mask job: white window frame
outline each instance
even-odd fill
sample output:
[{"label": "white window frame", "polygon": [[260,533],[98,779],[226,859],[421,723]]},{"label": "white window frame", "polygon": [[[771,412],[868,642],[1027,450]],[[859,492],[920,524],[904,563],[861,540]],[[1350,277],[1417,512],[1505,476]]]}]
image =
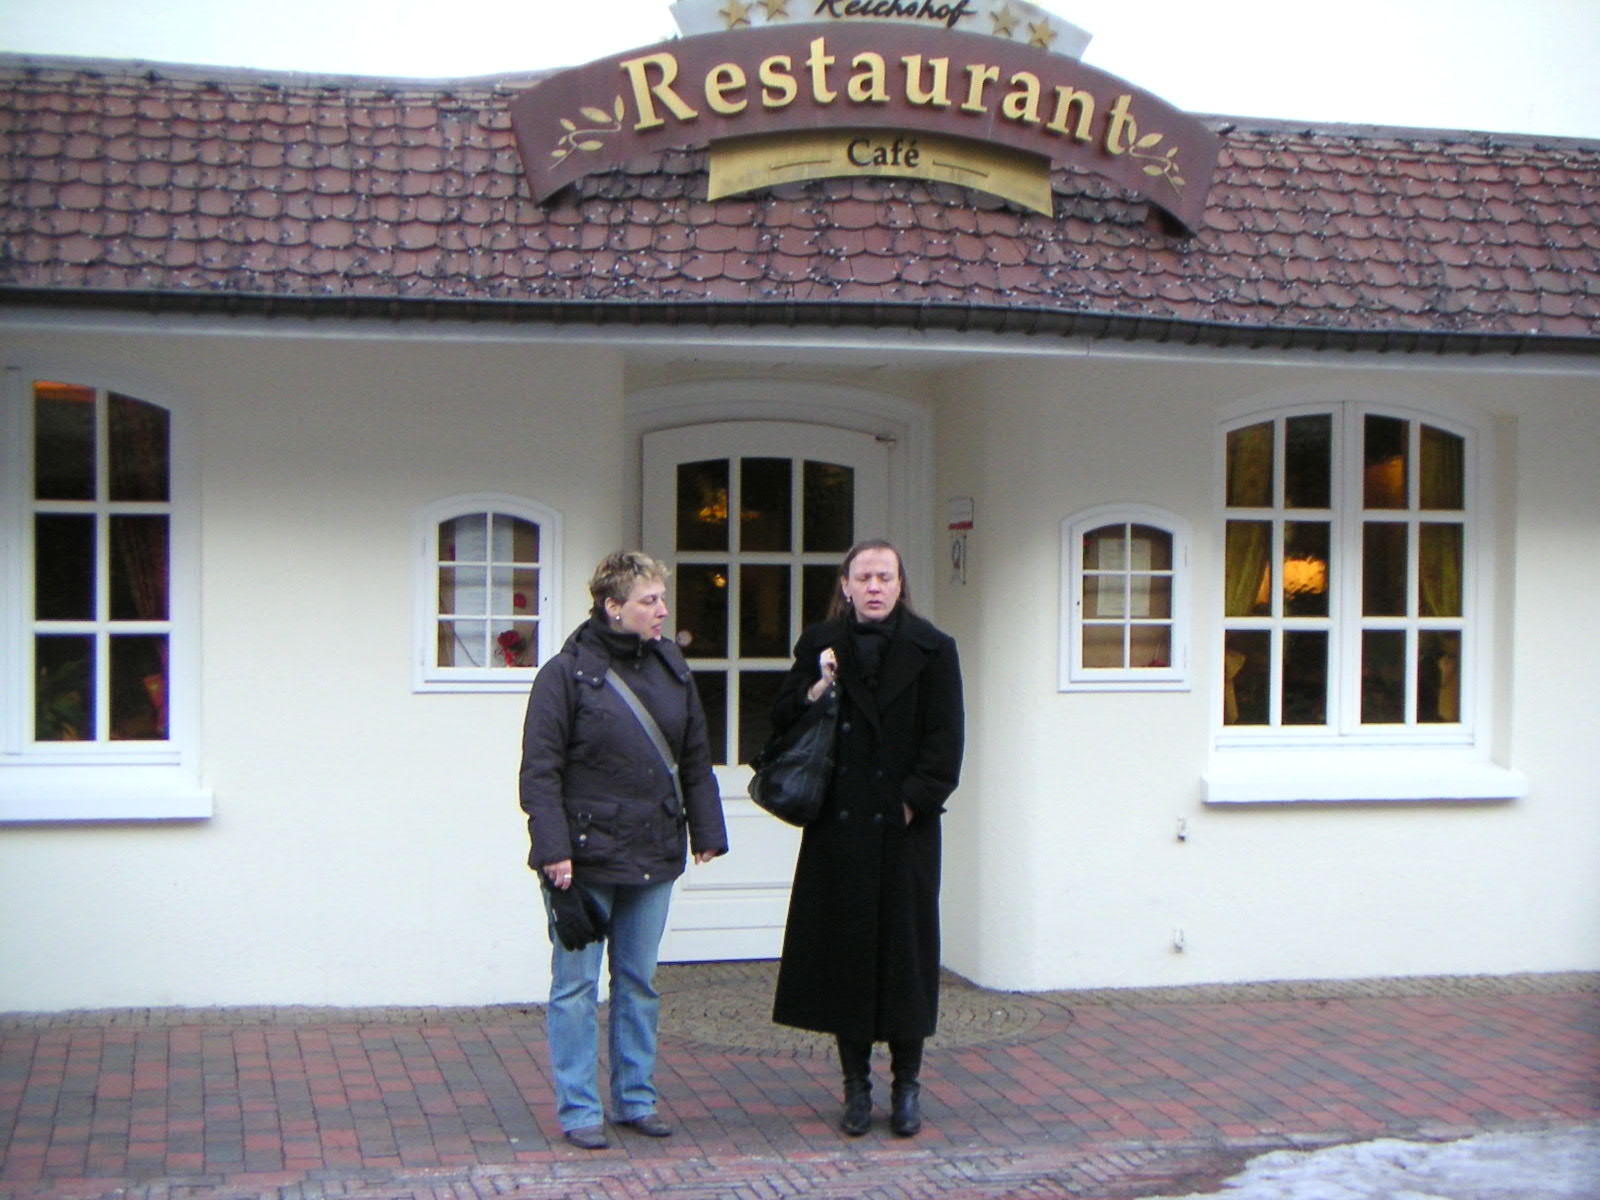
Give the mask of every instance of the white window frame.
[{"label": "white window frame", "polygon": [[[1345,396],[1317,401],[1242,408],[1219,424],[1216,437],[1216,623],[1211,637],[1216,648],[1211,679],[1214,749],[1203,783],[1203,799],[1212,804],[1363,801],[1505,800],[1525,795],[1528,781],[1521,773],[1490,761],[1493,698],[1489,685],[1494,660],[1493,513],[1487,489],[1495,456],[1490,422],[1447,406],[1375,396]],[[1334,423],[1331,509],[1332,528],[1331,547],[1333,578],[1329,617],[1317,623],[1328,629],[1330,672],[1326,726],[1231,726],[1224,723],[1221,648],[1228,623],[1220,597],[1225,578],[1226,522],[1233,512],[1225,504],[1227,434],[1253,424],[1331,412]],[[1465,438],[1464,557],[1460,721],[1448,724],[1361,725],[1359,714],[1362,522],[1360,432],[1368,414],[1433,426]],[[1282,622],[1260,617],[1248,622],[1277,630]],[[1402,623],[1416,628],[1427,623],[1413,616]],[[1278,437],[1276,453],[1281,476],[1282,446]],[[1417,587],[1414,564],[1409,587]]]},{"label": "white window frame", "polygon": [[503,515],[534,523],[540,527],[539,595],[536,646],[537,664],[543,665],[559,649],[564,632],[560,608],[563,550],[561,513],[534,500],[498,493],[467,493],[446,498],[425,507],[416,514],[415,540],[417,548],[413,675],[413,691],[420,693],[499,693],[528,691],[538,667],[466,667],[440,666],[437,661],[438,583],[438,529],[442,522],[460,517],[487,514]]},{"label": "white window frame", "polygon": [[[1064,692],[1087,691],[1187,691],[1192,687],[1190,646],[1191,532],[1188,523],[1173,514],[1146,504],[1107,504],[1080,511],[1063,520],[1060,526],[1061,596],[1058,691]],[[1090,531],[1114,525],[1144,525],[1168,533],[1172,543],[1172,569],[1158,573],[1171,579],[1170,662],[1167,667],[1093,668],[1082,663],[1082,651],[1085,620],[1083,613],[1084,576],[1082,539]],[[1131,566],[1124,573],[1130,580],[1141,572]],[[1129,613],[1119,619],[1125,624],[1133,619]]]},{"label": "white window frame", "polygon": [[[171,399],[146,386],[133,385],[67,364],[48,364],[39,369],[6,368],[0,386],[0,822],[64,822],[110,820],[188,820],[209,818],[213,811],[212,793],[201,785],[199,768],[200,608],[197,422]],[[168,633],[168,738],[162,742],[36,742],[32,730],[33,458],[33,383],[47,379],[134,397],[167,410],[170,420]]]}]

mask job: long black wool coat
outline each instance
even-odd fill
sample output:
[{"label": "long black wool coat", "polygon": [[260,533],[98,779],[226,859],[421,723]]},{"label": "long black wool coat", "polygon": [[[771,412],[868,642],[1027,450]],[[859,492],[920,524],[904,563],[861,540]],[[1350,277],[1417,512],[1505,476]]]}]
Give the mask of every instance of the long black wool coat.
[{"label": "long black wool coat", "polygon": [[[957,643],[926,620],[901,610],[895,635],[884,653],[875,692],[866,686],[845,618],[807,628],[795,646],[795,659],[774,705],[773,726],[781,733],[803,717],[806,691],[820,677],[819,652],[832,646],[839,659],[840,706],[833,781],[819,817],[804,830],[795,875],[774,1006],[777,1023],[863,1041],[908,1040],[936,1032],[940,954],[939,901],[941,861],[940,816],[958,781],[963,752],[964,709]],[[914,818],[907,824],[902,805],[910,805]]]}]

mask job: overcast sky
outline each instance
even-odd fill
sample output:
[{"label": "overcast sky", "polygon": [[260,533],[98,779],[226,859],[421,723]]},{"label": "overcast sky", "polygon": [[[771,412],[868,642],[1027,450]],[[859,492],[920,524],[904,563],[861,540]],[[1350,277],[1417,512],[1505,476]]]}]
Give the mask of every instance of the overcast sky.
[{"label": "overcast sky", "polygon": [[[1084,60],[1191,112],[1367,124],[1409,125],[1600,138],[1600,87],[1593,82],[1600,57],[1600,0],[1211,0],[1034,0],[1094,35]],[[438,78],[488,75],[580,63],[675,34],[668,0],[1,0],[0,52],[84,56],[326,73]]]}]

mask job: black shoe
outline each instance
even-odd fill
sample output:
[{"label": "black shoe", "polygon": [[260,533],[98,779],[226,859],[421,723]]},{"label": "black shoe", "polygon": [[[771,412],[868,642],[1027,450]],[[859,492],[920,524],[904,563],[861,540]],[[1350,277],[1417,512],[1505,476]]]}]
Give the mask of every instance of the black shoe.
[{"label": "black shoe", "polygon": [[922,1123],[920,1112],[920,1085],[916,1083],[905,1083],[893,1085],[890,1126],[893,1133],[902,1137],[913,1137],[920,1131]]},{"label": "black shoe", "polygon": [[655,1114],[651,1113],[633,1119],[616,1121],[616,1124],[651,1138],[666,1138],[673,1134],[673,1128]]},{"label": "black shoe", "polygon": [[840,1129],[852,1138],[862,1136],[870,1130],[872,1106],[870,1081],[864,1079],[852,1080],[845,1081],[845,1092],[844,1105],[840,1120]]},{"label": "black shoe", "polygon": [[577,1148],[590,1151],[607,1149],[609,1145],[603,1125],[596,1124],[565,1131],[564,1137],[567,1142]]}]

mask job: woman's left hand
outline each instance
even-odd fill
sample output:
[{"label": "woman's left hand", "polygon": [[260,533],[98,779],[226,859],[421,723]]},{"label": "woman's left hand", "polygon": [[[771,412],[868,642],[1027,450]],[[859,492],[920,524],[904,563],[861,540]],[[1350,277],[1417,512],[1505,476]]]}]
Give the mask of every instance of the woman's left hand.
[{"label": "woman's left hand", "polygon": [[702,865],[710,861],[718,855],[713,851],[698,851],[693,855],[694,861],[697,865]]}]

